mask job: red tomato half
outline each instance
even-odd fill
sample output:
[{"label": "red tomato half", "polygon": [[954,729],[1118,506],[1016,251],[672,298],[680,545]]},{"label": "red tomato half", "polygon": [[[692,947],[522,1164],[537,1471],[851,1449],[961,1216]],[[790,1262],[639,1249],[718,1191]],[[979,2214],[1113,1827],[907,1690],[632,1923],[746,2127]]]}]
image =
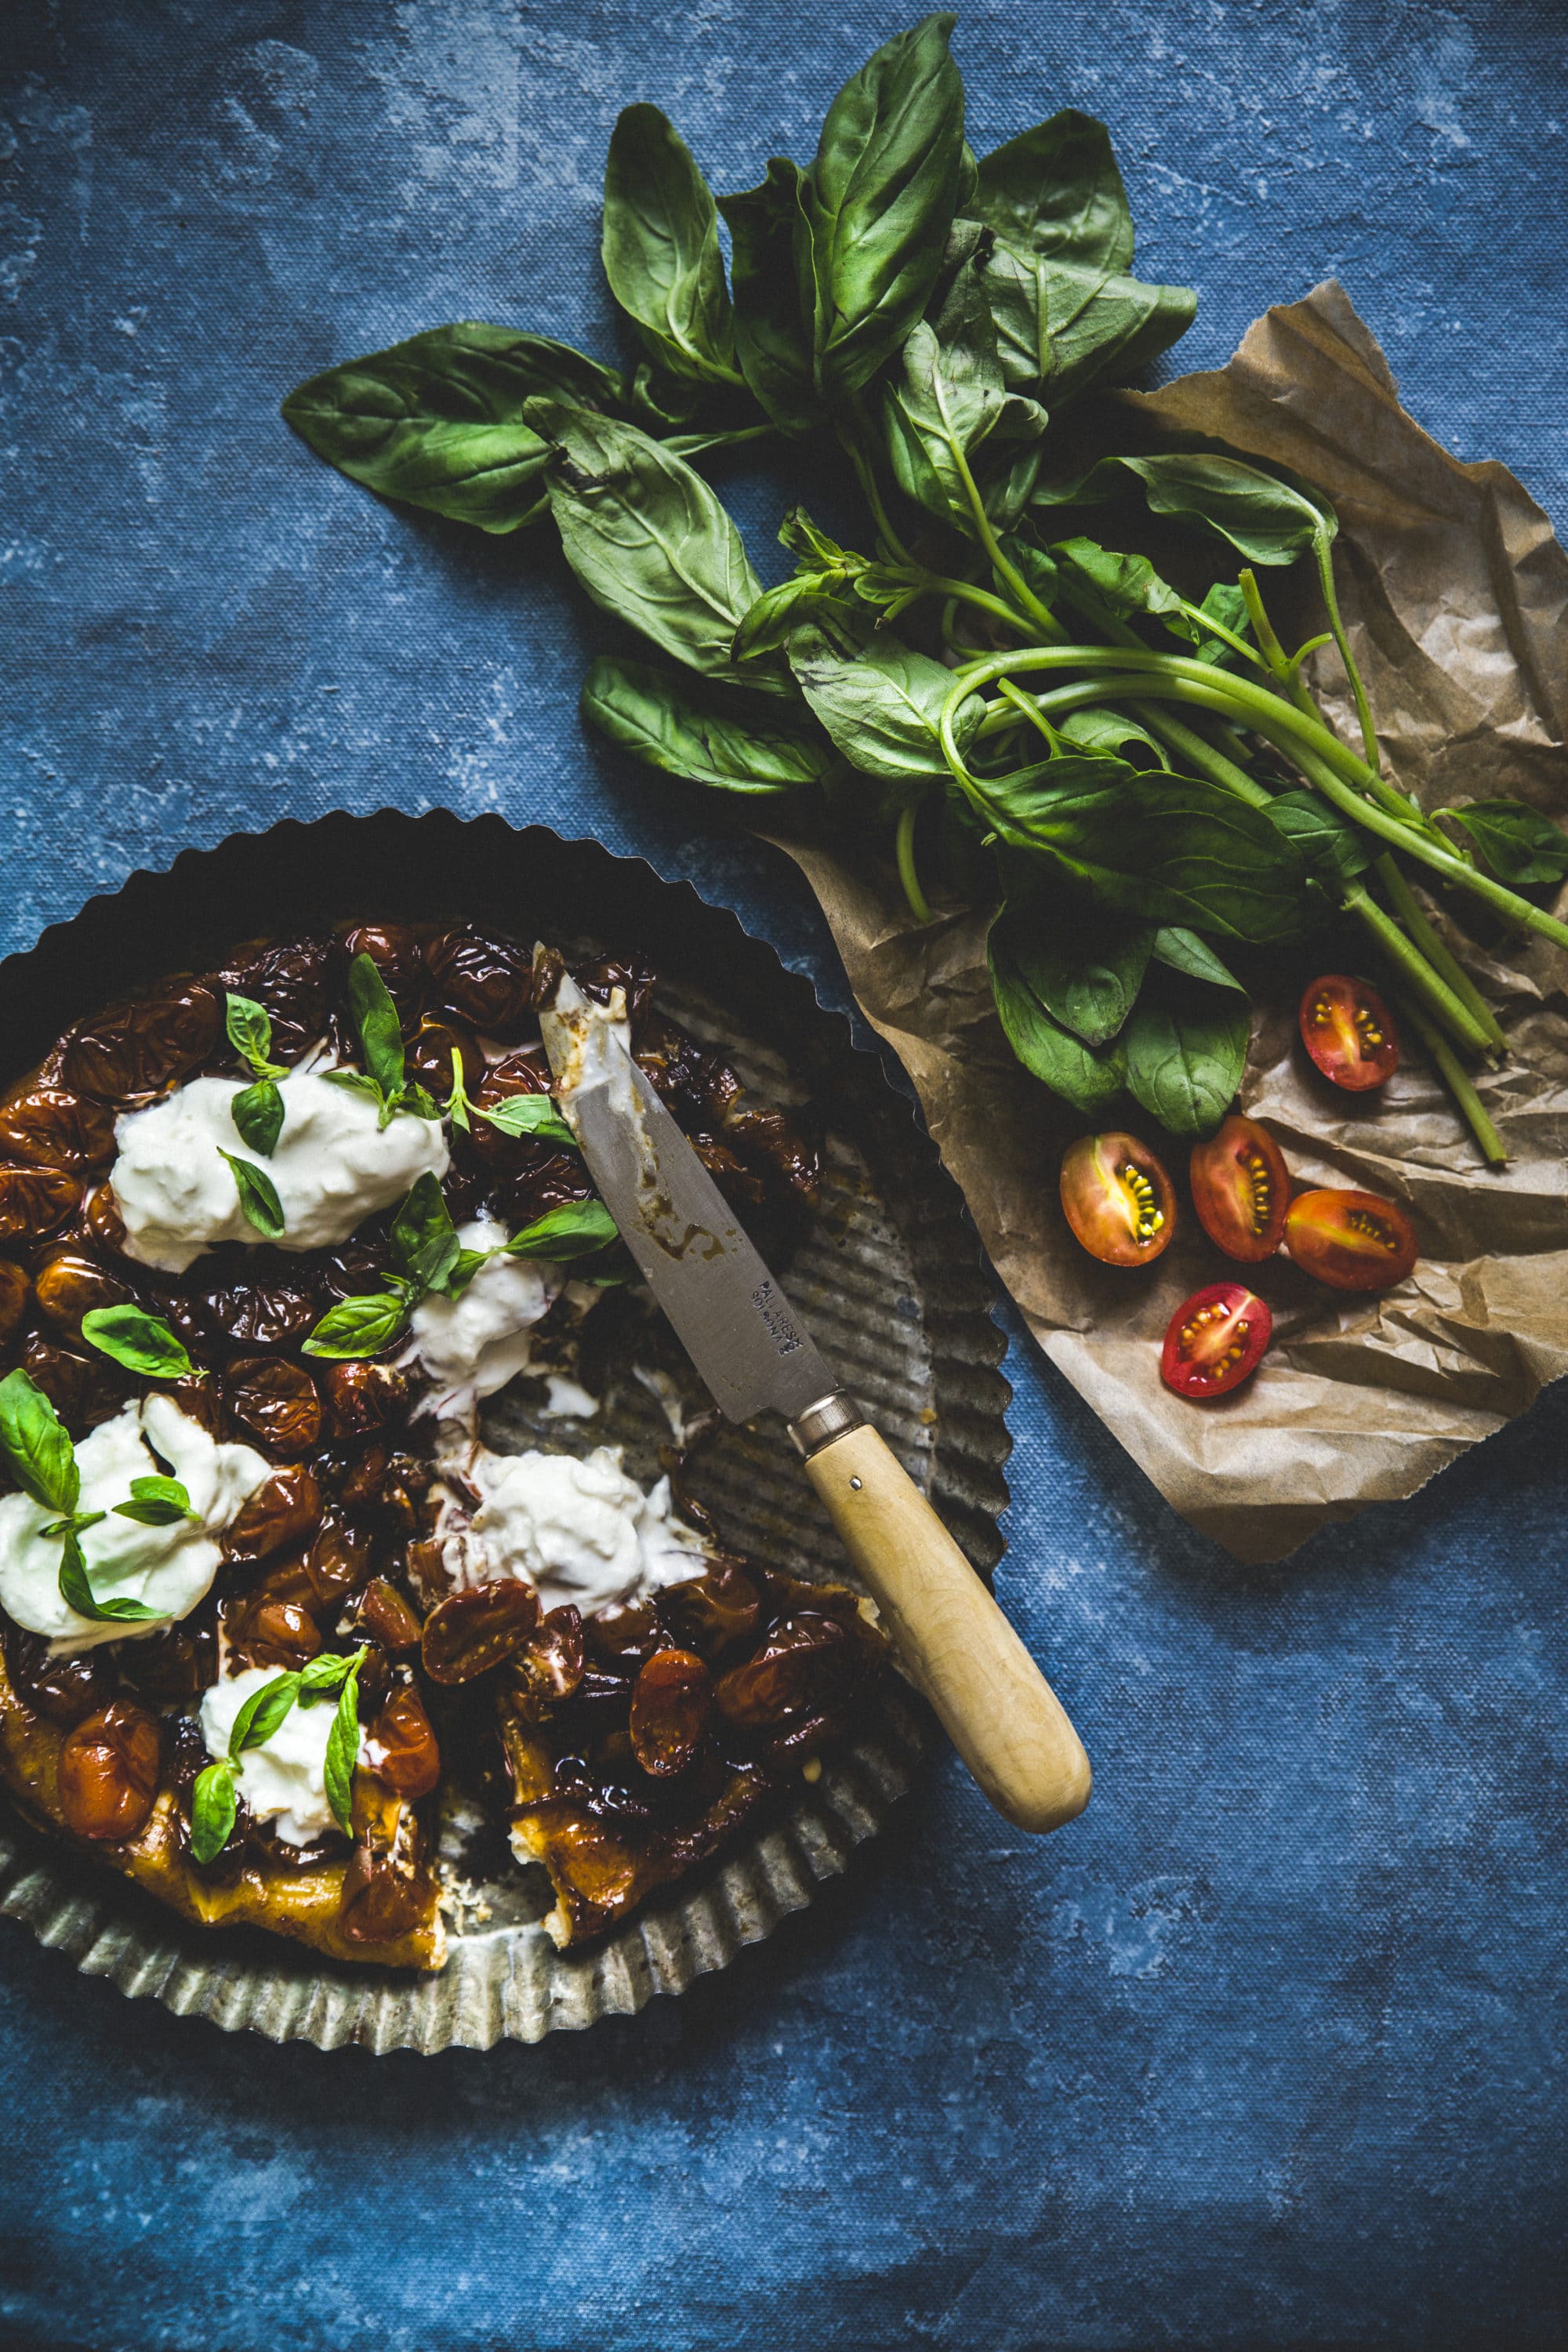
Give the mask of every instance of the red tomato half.
[{"label": "red tomato half", "polygon": [[1333,1188],[1307,1192],[1292,1201],[1286,1220],[1286,1244],[1293,1260],[1312,1276],[1334,1287],[1352,1290],[1378,1290],[1399,1283],[1411,1272],[1418,1254],[1416,1236],[1409,1217],[1398,1206],[1363,1192]]},{"label": "red tomato half", "polygon": [[1174,1228],[1175,1204],[1170,1179],[1157,1158],[1135,1138],[1122,1131],[1080,1138],[1063,1157],[1059,1192],[1067,1219],[1077,1239],[1094,1257],[1107,1264],[1128,1267],[1152,1261],[1166,1248]]},{"label": "red tomato half", "polygon": [[1284,1159],[1274,1138],[1260,1124],[1234,1113],[1226,1118],[1212,1139],[1193,1146],[1188,1171],[1194,1206],[1207,1235],[1230,1257],[1244,1262],[1258,1263],[1275,1254],[1283,1236],[1290,1186]]},{"label": "red tomato half", "polygon": [[1363,981],[1340,974],[1328,974],[1316,979],[1303,993],[1299,1010],[1299,1025],[1303,1043],[1319,1070],[1335,1085],[1348,1091],[1366,1091],[1382,1086],[1400,1064],[1398,1034],[1387,1007],[1375,991]]},{"label": "red tomato half", "polygon": [[1188,1298],[1172,1318],[1163,1344],[1160,1373],[1165,1384],[1178,1394],[1196,1402],[1218,1397],[1234,1390],[1255,1370],[1269,1341],[1273,1321],[1268,1304],[1237,1282],[1211,1285]]}]

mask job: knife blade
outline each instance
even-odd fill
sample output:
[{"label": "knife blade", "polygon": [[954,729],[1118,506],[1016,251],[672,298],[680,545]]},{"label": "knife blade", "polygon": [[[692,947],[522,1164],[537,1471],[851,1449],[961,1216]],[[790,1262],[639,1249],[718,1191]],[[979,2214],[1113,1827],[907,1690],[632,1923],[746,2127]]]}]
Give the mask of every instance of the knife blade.
[{"label": "knife blade", "polygon": [[[900,1657],[990,1801],[1018,1827],[1043,1833],[1080,1812],[1090,1792],[1089,1764],[1070,1721],[993,1596],[920,1490],[846,1393],[685,1135],[632,1056],[624,1011],[600,1005],[563,975],[540,1019],[559,1105],[581,1148],[589,1172],[641,1273],[726,1416],[741,1422],[767,1408],[779,1412]],[[547,950],[536,950],[536,970],[552,970]]]}]

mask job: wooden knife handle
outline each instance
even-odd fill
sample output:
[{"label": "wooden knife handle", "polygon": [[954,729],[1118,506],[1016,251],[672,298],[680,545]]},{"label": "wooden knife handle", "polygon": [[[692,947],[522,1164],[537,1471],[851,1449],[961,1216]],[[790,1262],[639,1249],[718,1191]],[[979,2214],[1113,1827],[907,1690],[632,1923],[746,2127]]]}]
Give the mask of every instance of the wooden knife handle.
[{"label": "wooden knife handle", "polygon": [[819,1446],[805,1461],[805,1475],[826,1507],[901,1658],[984,1792],[1001,1813],[1024,1831],[1043,1834],[1082,1811],[1092,1780],[1088,1758],[1069,1719],[991,1592],[876,1430],[863,1423]]}]

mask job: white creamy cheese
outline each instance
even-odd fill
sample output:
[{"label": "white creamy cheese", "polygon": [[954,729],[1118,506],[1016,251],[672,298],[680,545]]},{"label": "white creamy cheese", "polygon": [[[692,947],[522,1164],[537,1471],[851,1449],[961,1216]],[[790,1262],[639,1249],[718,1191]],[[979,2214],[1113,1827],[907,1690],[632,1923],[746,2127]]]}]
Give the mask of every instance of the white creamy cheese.
[{"label": "white creamy cheese", "polygon": [[[0,1498],[0,1603],[17,1625],[48,1638],[55,1654],[74,1654],[102,1643],[160,1633],[196,1606],[211,1585],[221,1558],[218,1538],[246,1500],[271,1474],[271,1465],[248,1446],[218,1443],[165,1396],[151,1395],[95,1429],[74,1450],[80,1477],[79,1511],[109,1514],[79,1537],[93,1594],[101,1601],[130,1599],[158,1611],[156,1620],[130,1622],[86,1620],[67,1605],[58,1590],[62,1543],[39,1532],[58,1516],[19,1493]],[[166,1467],[185,1487],[200,1520],[182,1520],[167,1527],[146,1527],[114,1514],[114,1506],[130,1499],[132,1479],[163,1474]]]},{"label": "white creamy cheese", "polygon": [[[445,1417],[468,1417],[479,1399],[493,1394],[529,1366],[532,1329],[543,1318],[564,1283],[563,1270],[552,1262],[490,1256],[457,1299],[428,1294],[413,1314],[411,1356],[437,1385],[420,1409]],[[506,1226],[480,1218],[458,1228],[462,1245],[476,1250],[499,1250],[510,1237]]]},{"label": "white creamy cheese", "polygon": [[709,1559],[703,1536],[676,1517],[668,1477],[647,1495],[625,1471],[620,1447],[600,1446],[584,1458],[532,1452],[506,1456],[478,1445],[463,1457],[462,1475],[483,1499],[465,1528],[450,1537],[443,1548],[447,1570],[459,1588],[504,1576],[534,1584],[545,1609],[571,1601],[584,1612],[703,1572]]},{"label": "white creamy cheese", "polygon": [[279,1247],[304,1252],[345,1241],[364,1218],[400,1201],[422,1173],[445,1174],[449,1158],[440,1122],[401,1112],[382,1128],[378,1103],[363,1093],[331,1083],[324,1064],[291,1069],[279,1083],[286,1115],[274,1153],[264,1160],[245,1144],[233,1122],[233,1102],[243,1082],[216,1076],[201,1076],[142,1110],[123,1114],[115,1125],[118,1152],[110,1181],[126,1228],[128,1256],[163,1270],[183,1273],[209,1244],[225,1240],[254,1243],[259,1237],[240,1206],[235,1176],[220,1150],[263,1168],[277,1190],[285,1220]]},{"label": "white creamy cheese", "polygon": [[[327,1745],[336,1709],[335,1696],[326,1695],[310,1703],[297,1702],[269,1738],[244,1752],[236,1769],[238,1790],[255,1819],[274,1822],[278,1836],[286,1843],[303,1846],[336,1825],[326,1793],[324,1771]],[[249,1667],[207,1688],[199,1710],[203,1737],[211,1756],[226,1756],[236,1717],[247,1697],[278,1678],[278,1667]]]}]

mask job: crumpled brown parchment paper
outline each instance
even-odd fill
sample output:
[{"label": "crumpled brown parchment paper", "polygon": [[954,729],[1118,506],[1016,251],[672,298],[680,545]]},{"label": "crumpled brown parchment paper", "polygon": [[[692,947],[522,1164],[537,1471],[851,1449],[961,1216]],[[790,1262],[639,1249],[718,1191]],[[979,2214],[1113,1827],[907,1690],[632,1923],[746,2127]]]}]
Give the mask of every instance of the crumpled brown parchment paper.
[{"label": "crumpled brown parchment paper", "polygon": [[[1268,1006],[1256,1020],[1241,1106],[1276,1132],[1298,1183],[1354,1185],[1405,1202],[1422,1237],[1422,1263],[1401,1288],[1374,1298],[1323,1291],[1281,1258],[1252,1272],[1276,1315],[1276,1342],[1258,1377],[1231,1399],[1199,1409],[1167,1393],[1158,1379],[1159,1339],[1184,1296],[1230,1270],[1190,1213],[1156,1266],[1131,1274],[1099,1266],[1068,1234],[1057,1196],[1062,1145],[1082,1126],[1012,1059],[992,1006],[984,952],[989,909],[952,911],[923,930],[909,919],[893,874],[848,864],[837,846],[773,835],[801,866],[825,910],[863,1012],[907,1067],[944,1161],[962,1189],[992,1259],[1041,1345],[1179,1513],[1245,1561],[1281,1559],[1325,1522],[1411,1493],[1568,1369],[1568,958],[1542,941],[1486,955],[1440,920],[1510,1033],[1512,1059],[1479,1088],[1513,1155],[1503,1171],[1488,1171],[1417,1048],[1368,1108],[1316,1078],[1295,1040],[1294,1000]],[[1404,413],[1381,350],[1332,282],[1255,323],[1227,367],[1107,403],[1089,431],[1101,447],[1171,445],[1173,434],[1200,435],[1290,470],[1328,495],[1341,519],[1335,566],[1342,602],[1391,768],[1427,805],[1507,794],[1568,817],[1568,562],[1540,509],[1503,467],[1456,462]],[[1355,731],[1337,663],[1316,680],[1326,708],[1349,740]],[[1321,627],[1301,604],[1302,635]]]}]

